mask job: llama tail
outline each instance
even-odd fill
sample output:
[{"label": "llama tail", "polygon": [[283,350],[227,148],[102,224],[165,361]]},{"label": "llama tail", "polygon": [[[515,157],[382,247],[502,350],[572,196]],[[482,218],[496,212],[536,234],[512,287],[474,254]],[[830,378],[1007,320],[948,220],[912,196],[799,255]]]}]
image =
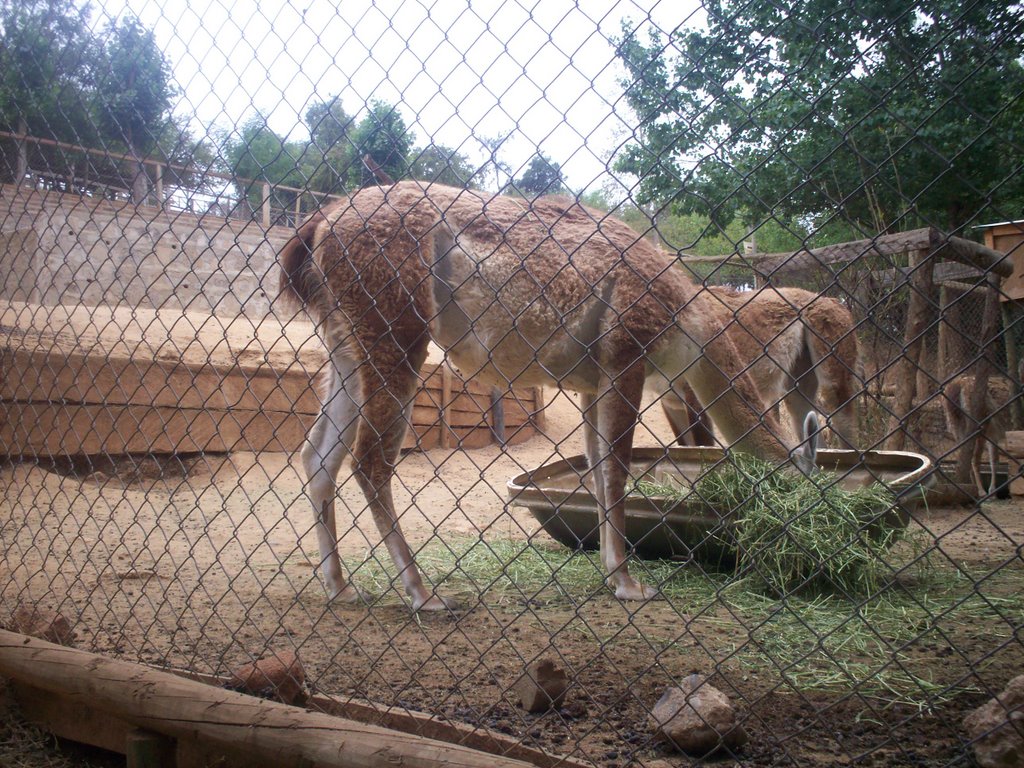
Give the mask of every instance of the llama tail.
[{"label": "llama tail", "polygon": [[315,236],[318,225],[325,220],[324,214],[318,211],[301,224],[294,235],[288,240],[279,253],[278,259],[280,267],[279,296],[286,305],[305,308],[312,312],[316,306],[317,295],[322,287],[322,281],[315,278],[313,274],[313,249]]}]

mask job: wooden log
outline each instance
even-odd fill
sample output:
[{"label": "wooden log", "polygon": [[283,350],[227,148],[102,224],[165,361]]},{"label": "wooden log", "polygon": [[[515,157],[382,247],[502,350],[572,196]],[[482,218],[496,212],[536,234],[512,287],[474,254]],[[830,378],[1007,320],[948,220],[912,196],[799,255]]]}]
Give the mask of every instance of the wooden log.
[{"label": "wooden log", "polygon": [[684,260],[686,264],[719,263],[734,260],[750,264],[755,272],[755,279],[769,281],[772,276],[838,263],[848,262],[870,255],[891,256],[917,251],[925,251],[938,258],[954,261],[1008,278],[1013,273],[1013,260],[1005,254],[975,242],[956,237],[951,237],[934,228],[924,228],[910,231],[889,234],[812,249],[803,249],[791,252],[761,254],[754,256],[734,254],[724,257],[689,257]]},{"label": "wooden log", "polygon": [[1001,277],[1011,277],[1014,268],[1012,257],[981,244],[958,237],[945,235],[937,229],[928,229],[929,237],[929,248],[934,256],[974,267],[984,272],[990,272]]},{"label": "wooden log", "polygon": [[196,739],[234,751],[244,748],[251,751],[254,764],[298,768],[310,765],[367,768],[401,765],[407,768],[440,768],[447,766],[470,768],[525,768],[526,762],[421,737],[300,709],[209,686],[160,671],[0,630],[0,675],[72,700],[82,708],[100,709],[135,726],[176,738]]},{"label": "wooden log", "polygon": [[[754,257],[741,257],[744,261],[752,264],[762,280],[774,273],[799,270],[826,264],[852,261],[866,255],[897,255],[926,248],[930,239],[930,230],[926,228],[890,234],[811,249],[802,249],[790,252],[761,253]],[[685,259],[685,263],[694,264],[726,261],[741,258],[738,253],[727,257],[691,257]]]},{"label": "wooden log", "polygon": [[[332,715],[468,747],[490,753],[523,760],[538,768],[593,768],[593,764],[562,755],[552,754],[540,749],[527,746],[522,739],[493,730],[485,726],[438,718],[403,706],[388,706],[351,696],[337,697],[313,694],[306,705],[310,708]],[[222,687],[228,679],[183,669],[157,668],[205,684]]]}]

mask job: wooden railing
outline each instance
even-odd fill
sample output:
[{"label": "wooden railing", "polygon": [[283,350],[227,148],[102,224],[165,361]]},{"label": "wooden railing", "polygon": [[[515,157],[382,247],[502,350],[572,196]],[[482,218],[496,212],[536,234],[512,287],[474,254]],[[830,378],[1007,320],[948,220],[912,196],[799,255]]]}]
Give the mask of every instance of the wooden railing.
[{"label": "wooden railing", "polygon": [[[124,200],[140,205],[155,205],[166,210],[218,215],[227,218],[258,221],[266,228],[276,225],[295,226],[305,214],[340,196],[279,184],[273,185],[263,179],[251,179],[213,170],[175,164],[26,135],[0,131],[0,140],[13,140],[18,148],[13,180],[19,185],[46,186],[52,182],[66,183],[69,189],[79,188],[89,190],[88,194],[101,194],[112,199]],[[28,145],[43,146],[100,159],[105,162],[128,163],[145,171],[121,180],[127,185],[121,186],[104,179],[85,177],[75,174],[74,163],[68,162],[63,169],[48,168],[44,170],[31,168],[28,158]],[[174,178],[197,178],[199,182],[191,186],[166,184],[165,179]],[[287,207],[274,205],[274,201],[284,196],[294,196],[294,203]],[[249,205],[248,192],[253,189],[259,190],[260,196],[258,205]]]}]

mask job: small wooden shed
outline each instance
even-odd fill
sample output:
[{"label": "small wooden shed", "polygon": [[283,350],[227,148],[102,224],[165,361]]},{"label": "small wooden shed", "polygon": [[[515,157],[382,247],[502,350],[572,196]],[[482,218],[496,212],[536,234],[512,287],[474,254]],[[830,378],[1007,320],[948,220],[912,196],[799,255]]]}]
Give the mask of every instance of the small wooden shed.
[{"label": "small wooden shed", "polygon": [[1006,301],[1019,301],[1024,300],[1024,220],[1018,220],[979,226],[984,233],[986,247],[1005,253],[1013,259],[1014,267],[1012,275],[1003,279],[1001,286],[1001,300]]}]

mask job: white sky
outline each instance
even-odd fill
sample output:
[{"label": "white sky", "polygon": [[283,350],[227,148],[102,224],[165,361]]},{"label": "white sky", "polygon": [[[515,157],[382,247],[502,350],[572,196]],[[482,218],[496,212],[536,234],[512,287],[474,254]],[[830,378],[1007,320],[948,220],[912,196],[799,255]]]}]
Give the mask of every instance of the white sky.
[{"label": "white sky", "polygon": [[620,20],[651,20],[664,31],[699,21],[699,0],[579,0],[496,0],[485,2],[458,0],[394,0],[385,3],[366,0],[261,0],[260,4],[233,1],[99,0],[97,18],[102,21],[128,9],[155,31],[158,42],[173,64],[175,79],[183,92],[176,113],[193,115],[203,129],[233,129],[259,109],[276,132],[298,138],[307,135],[300,122],[309,104],[340,94],[346,112],[359,114],[371,98],[398,105],[419,146],[432,142],[454,147],[478,164],[485,156],[478,139],[512,133],[500,156],[518,173],[539,149],[560,163],[573,189],[599,186],[609,153],[628,137],[632,119],[625,104],[619,102],[621,69],[608,38],[620,35]]}]

